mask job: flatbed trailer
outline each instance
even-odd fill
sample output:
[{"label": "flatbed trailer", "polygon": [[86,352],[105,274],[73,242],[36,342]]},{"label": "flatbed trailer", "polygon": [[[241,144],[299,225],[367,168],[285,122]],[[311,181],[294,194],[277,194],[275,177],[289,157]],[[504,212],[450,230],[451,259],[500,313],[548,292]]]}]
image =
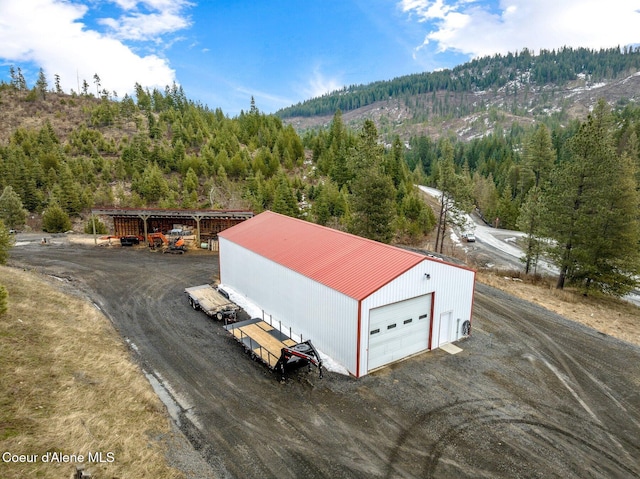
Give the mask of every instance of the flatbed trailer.
[{"label": "flatbed trailer", "polygon": [[307,364],[310,370],[312,364],[319,369],[319,375],[322,379],[322,361],[319,354],[310,341],[298,342],[292,339],[284,333],[262,320],[255,318],[235,323],[231,323],[224,326],[254,359],[261,361],[270,369],[280,373],[283,382],[286,370],[296,368]]},{"label": "flatbed trailer", "polygon": [[187,295],[189,303],[193,309],[202,311],[209,316],[220,321],[235,321],[237,312],[240,308],[230,300],[228,296],[224,290],[219,289],[210,284],[205,284],[197,286],[185,288],[185,294]]}]

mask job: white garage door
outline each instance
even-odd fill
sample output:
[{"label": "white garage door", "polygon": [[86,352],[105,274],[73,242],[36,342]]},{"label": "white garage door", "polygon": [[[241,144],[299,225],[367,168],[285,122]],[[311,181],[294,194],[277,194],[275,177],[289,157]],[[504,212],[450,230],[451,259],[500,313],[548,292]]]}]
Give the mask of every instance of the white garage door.
[{"label": "white garage door", "polygon": [[413,354],[428,349],[431,302],[431,295],[428,294],[370,310],[369,320],[370,324],[369,333],[368,364],[368,370],[370,370]]}]

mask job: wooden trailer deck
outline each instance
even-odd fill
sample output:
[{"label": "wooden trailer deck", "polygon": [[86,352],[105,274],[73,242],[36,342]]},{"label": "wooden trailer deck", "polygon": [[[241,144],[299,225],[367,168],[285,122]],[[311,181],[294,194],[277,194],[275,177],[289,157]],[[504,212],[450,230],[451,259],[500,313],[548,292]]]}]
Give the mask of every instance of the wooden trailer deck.
[{"label": "wooden trailer deck", "polygon": [[199,309],[205,312],[209,316],[221,320],[240,308],[222,294],[215,288],[208,284],[201,285],[187,288],[184,290],[188,297],[189,302],[194,309]]},{"label": "wooden trailer deck", "polygon": [[225,327],[237,340],[243,344],[245,348],[251,351],[268,366],[273,369],[281,357],[283,348],[288,347],[292,347],[299,343],[290,338],[285,334],[277,330],[267,323],[259,319],[251,319],[246,321],[226,325]]}]

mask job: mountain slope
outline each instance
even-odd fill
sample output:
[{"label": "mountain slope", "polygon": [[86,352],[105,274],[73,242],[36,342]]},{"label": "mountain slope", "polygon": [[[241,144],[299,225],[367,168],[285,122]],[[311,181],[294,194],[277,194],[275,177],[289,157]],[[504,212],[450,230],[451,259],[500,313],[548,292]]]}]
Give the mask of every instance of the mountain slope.
[{"label": "mountain slope", "polygon": [[499,128],[509,128],[513,123],[530,124],[536,121],[563,123],[575,118],[583,118],[599,98],[604,98],[611,104],[640,101],[640,50],[603,50],[599,51],[564,49],[557,52],[543,52],[535,57],[526,51],[520,54],[490,57],[471,61],[452,70],[411,75],[388,81],[350,87],[282,110],[277,113],[286,122],[300,131],[328,126],[336,108],[340,109],[347,124],[355,128],[366,119],[373,119],[386,139],[396,134],[405,139],[417,135],[441,136],[454,135],[465,141]]}]

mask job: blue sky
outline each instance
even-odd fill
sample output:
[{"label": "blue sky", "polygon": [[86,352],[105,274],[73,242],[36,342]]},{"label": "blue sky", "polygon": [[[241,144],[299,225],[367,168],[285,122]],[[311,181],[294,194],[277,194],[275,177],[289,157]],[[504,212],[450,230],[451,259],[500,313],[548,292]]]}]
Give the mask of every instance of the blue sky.
[{"label": "blue sky", "polygon": [[249,108],[251,95],[259,109],[265,113],[350,85],[390,79],[402,75],[453,67],[477,56],[519,51],[525,48],[535,51],[566,46],[596,48],[640,44],[640,0],[429,0],[287,0],[217,1],[171,0],[0,0],[0,79],[9,82],[9,66],[19,67],[32,87],[42,66],[51,88],[57,73],[64,91],[76,91],[84,79],[95,93],[94,74],[100,77],[100,87],[118,95],[132,94],[135,82],[151,89],[177,83],[183,87],[187,97],[233,116]]}]

